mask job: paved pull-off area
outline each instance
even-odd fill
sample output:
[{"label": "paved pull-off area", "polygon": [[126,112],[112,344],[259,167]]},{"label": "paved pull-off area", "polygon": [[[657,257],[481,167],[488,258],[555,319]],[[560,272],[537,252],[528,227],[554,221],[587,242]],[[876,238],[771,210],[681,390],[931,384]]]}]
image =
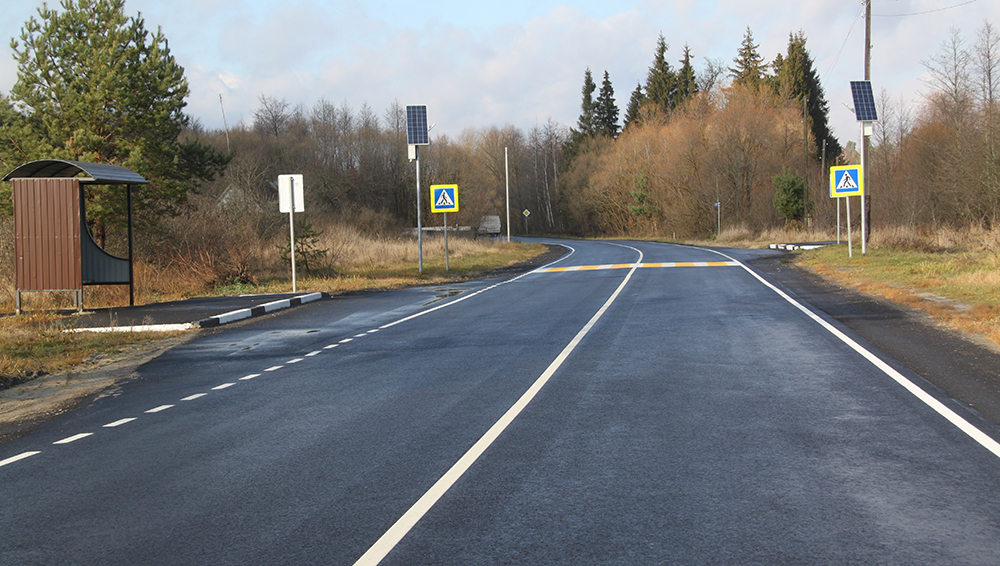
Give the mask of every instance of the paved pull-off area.
[{"label": "paved pull-off area", "polygon": [[992,500],[1000,485],[998,427],[850,329],[747,263],[761,252],[719,251],[654,243],[563,242],[572,251],[552,265],[515,277],[336,298],[203,334],[141,367],[139,378],[0,447],[0,564],[29,564],[993,564],[1000,553],[1000,507]]}]

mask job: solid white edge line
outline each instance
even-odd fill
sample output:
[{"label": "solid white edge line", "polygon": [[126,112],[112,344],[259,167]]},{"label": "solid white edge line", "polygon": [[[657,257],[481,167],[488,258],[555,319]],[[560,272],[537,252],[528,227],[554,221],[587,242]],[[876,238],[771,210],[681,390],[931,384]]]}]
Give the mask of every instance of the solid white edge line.
[{"label": "solid white edge line", "polygon": [[74,435],[52,443],[56,445],[68,444],[90,436],[94,433],[79,433],[81,434]]},{"label": "solid white edge line", "polygon": [[[448,490],[471,466],[513,421],[533,399],[618,297],[638,267],[632,267],[620,285],[603,305],[529,388],[481,438],[420,498],[355,562],[355,566],[372,566],[378,564]],[[634,248],[629,248],[638,252],[642,261],[642,252]]]},{"label": "solid white edge line", "polygon": [[735,262],[759,281],[802,312],[875,366],[936,412],[954,425],[996,456],[1000,457],[1000,444],[963,418],[862,346],[820,317],[769,282],[746,265],[723,253],[705,248],[695,248],[714,252]]},{"label": "solid white edge line", "polygon": [[125,418],[103,425],[103,428],[114,428],[127,423],[137,420],[137,419],[133,417],[131,418]]},{"label": "solid white edge line", "polygon": [[0,467],[2,467],[35,455],[42,453],[39,451],[29,451],[0,461]]}]

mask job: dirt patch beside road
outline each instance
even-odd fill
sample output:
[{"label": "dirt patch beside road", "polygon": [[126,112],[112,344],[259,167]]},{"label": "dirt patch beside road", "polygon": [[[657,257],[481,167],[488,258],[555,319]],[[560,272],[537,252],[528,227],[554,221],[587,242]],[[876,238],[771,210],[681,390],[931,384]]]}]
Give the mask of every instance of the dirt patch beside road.
[{"label": "dirt patch beside road", "polygon": [[191,332],[187,334],[126,347],[123,352],[113,357],[87,363],[69,370],[36,378],[0,392],[0,444],[25,434],[41,423],[74,408],[87,399],[106,391],[117,383],[132,376],[139,367],[169,350],[194,338],[198,332]]}]

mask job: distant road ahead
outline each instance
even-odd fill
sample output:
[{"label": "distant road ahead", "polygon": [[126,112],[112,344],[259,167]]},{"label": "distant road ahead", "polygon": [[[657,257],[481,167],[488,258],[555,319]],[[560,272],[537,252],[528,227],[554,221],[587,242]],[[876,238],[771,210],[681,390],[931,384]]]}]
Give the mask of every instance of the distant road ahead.
[{"label": "distant road ahead", "polygon": [[209,333],[144,366],[139,380],[0,448],[0,564],[566,564],[995,564],[1000,553],[1000,461],[996,427],[926,387],[918,377],[844,328],[798,304],[739,263],[751,255],[653,243],[563,242],[574,251],[547,269],[512,278],[327,300]]}]

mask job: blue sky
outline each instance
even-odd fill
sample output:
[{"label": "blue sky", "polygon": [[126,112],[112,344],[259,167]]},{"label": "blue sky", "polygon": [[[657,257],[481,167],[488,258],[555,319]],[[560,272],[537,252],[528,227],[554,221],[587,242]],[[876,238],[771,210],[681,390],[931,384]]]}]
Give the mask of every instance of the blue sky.
[{"label": "blue sky", "polygon": [[[578,118],[583,72],[589,66],[598,82],[608,70],[622,112],[636,83],[644,81],[660,32],[671,46],[667,55],[676,68],[685,44],[690,44],[698,70],[709,57],[730,65],[749,25],[767,61],[786,49],[789,33],[802,30],[825,89],[835,133],[844,144],[858,136],[853,116],[843,105],[850,102],[849,81],[863,78],[864,25],[861,0],[807,0],[777,4],[771,0],[557,2],[510,0],[505,2],[319,1],[126,0],[126,11],[143,15],[148,29],[162,28],[178,61],[185,67],[191,90],[187,111],[209,128],[222,128],[219,94],[223,95],[228,123],[249,122],[262,94],[309,108],[321,98],[357,109],[366,102],[380,116],[394,99],[405,104],[426,104],[436,132],[456,137],[463,129],[510,124],[525,129],[550,119],[571,127]],[[1000,27],[1000,1],[984,0],[873,0],[873,87],[913,104],[927,91],[923,62],[937,53],[952,28],[959,28],[970,45],[986,19]],[[0,15],[0,92],[7,93],[17,77],[9,42],[42,3],[36,0],[4,0]]]}]

